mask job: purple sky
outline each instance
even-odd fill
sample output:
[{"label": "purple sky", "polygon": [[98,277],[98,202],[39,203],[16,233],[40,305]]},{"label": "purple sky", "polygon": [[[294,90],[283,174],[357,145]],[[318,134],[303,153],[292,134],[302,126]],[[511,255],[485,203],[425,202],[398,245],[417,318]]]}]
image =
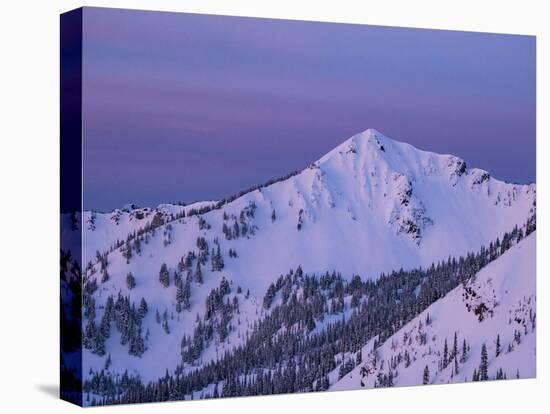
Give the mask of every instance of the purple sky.
[{"label": "purple sky", "polygon": [[305,166],[350,136],[371,126],[389,136],[427,150],[462,156],[470,166],[484,168],[498,178],[516,182],[535,181],[535,37],[259,19],[91,8],[84,8],[83,104],[84,112],[84,209],[109,210],[130,202],[150,206],[165,202],[216,199]]}]

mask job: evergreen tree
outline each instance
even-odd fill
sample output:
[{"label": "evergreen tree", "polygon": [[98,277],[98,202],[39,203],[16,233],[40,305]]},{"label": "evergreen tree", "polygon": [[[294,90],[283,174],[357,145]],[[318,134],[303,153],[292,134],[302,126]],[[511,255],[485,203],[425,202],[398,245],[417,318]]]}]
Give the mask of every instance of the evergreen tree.
[{"label": "evergreen tree", "polygon": [[208,243],[204,237],[198,237],[196,241],[196,246],[202,251],[208,253]]},{"label": "evergreen tree", "polygon": [[101,281],[102,283],[106,283],[110,278],[110,276],[106,269],[102,271],[102,277]]},{"label": "evergreen tree", "polygon": [[501,335],[497,334],[496,345],[496,351],[495,353],[497,358],[499,356],[501,352],[500,336]]},{"label": "evergreen tree", "polygon": [[190,308],[190,283],[187,279],[185,282],[179,284],[177,289],[176,296],[176,309],[178,313],[182,311],[181,310]]},{"label": "evergreen tree", "polygon": [[83,346],[87,349],[93,349],[94,345],[94,341],[96,336],[96,326],[94,320],[92,319],[86,326],[83,337],[83,341],[82,342]]},{"label": "evergreen tree", "polygon": [[133,247],[135,251],[138,255],[141,255],[141,236],[136,238],[134,242]]},{"label": "evergreen tree", "polygon": [[481,359],[479,369],[479,380],[482,381],[486,381],[489,379],[488,374],[488,355],[485,343],[482,345],[481,354]]},{"label": "evergreen tree", "polygon": [[179,284],[177,288],[176,295],[176,310],[179,314],[182,310],[182,304],[184,299],[184,295],[183,288],[182,284]]},{"label": "evergreen tree", "polygon": [[126,277],[126,283],[127,287],[129,290],[133,289],[136,285],[135,279],[131,272],[129,272]]},{"label": "evergreen tree", "polygon": [[456,359],[456,358],[458,354],[458,340],[456,330],[454,334],[454,335],[452,352],[451,355],[451,359]]},{"label": "evergreen tree", "polygon": [[180,285],[182,282],[182,278],[181,273],[177,270],[175,270],[174,273],[174,284],[176,287]]},{"label": "evergreen tree", "polygon": [[162,285],[166,288],[169,286],[170,282],[170,277],[168,269],[166,264],[164,263],[163,263],[159,272],[159,280]]},{"label": "evergreen tree", "polygon": [[455,353],[454,360],[454,374],[457,375],[459,371],[458,357]]},{"label": "evergreen tree", "polygon": [[448,364],[449,360],[448,359],[448,348],[447,341],[446,337],[444,342],[443,359],[443,368],[446,368]]},{"label": "evergreen tree", "polygon": [[140,303],[140,305],[138,309],[138,316],[141,318],[145,317],[148,312],[148,306],[146,301],[142,296]]},{"label": "evergreen tree", "polygon": [[467,358],[467,346],[466,339],[463,340],[462,352],[460,360],[461,364],[462,363],[466,362]]},{"label": "evergreen tree", "polygon": [[108,370],[112,363],[111,354],[108,354],[108,356],[105,362],[104,367],[105,370]]},{"label": "evergreen tree", "polygon": [[232,236],[235,238],[239,238],[240,234],[240,229],[237,220],[235,220],[233,228],[233,232]]},{"label": "evergreen tree", "polygon": [[[405,350],[403,358],[404,360],[405,368],[407,368],[409,367],[411,362],[410,355],[408,351],[409,350]],[[398,357],[398,360],[400,360],[400,354]]]},{"label": "evergreen tree", "polygon": [[202,284],[203,284],[203,276],[200,262],[197,262],[197,265],[196,270],[194,275],[194,279],[197,283]]},{"label": "evergreen tree", "polygon": [[426,365],[423,372],[423,385],[426,385],[430,383],[430,374],[429,370],[428,365]]},{"label": "evergreen tree", "polygon": [[170,334],[170,330],[167,319],[164,319],[162,323],[162,326],[166,334]]},{"label": "evergreen tree", "polygon": [[105,344],[105,338],[102,334],[101,330],[99,329],[100,330],[96,330],[96,334],[94,342],[94,346],[92,352],[100,356],[101,356],[105,355],[106,351]]},{"label": "evergreen tree", "polygon": [[224,264],[223,257],[221,253],[221,251],[219,243],[217,243],[217,250],[212,249],[211,263],[212,267],[212,271],[220,271],[224,268]]},{"label": "evergreen tree", "polygon": [[227,240],[231,240],[232,238],[232,234],[231,230],[228,225],[224,222],[222,226],[222,231],[224,235]]},{"label": "evergreen tree", "polygon": [[271,283],[268,288],[264,297],[263,301],[263,305],[265,309],[269,309],[276,294],[276,289],[275,284]]},{"label": "evergreen tree", "polygon": [[110,318],[107,312],[105,312],[102,317],[99,329],[101,333],[104,338],[108,338],[110,335]]},{"label": "evergreen tree", "polygon": [[126,263],[129,264],[132,256],[132,248],[130,242],[130,237],[128,237],[126,241],[125,246],[123,251],[123,255],[126,260]]},{"label": "evergreen tree", "polygon": [[188,310],[191,306],[190,300],[191,296],[191,284],[189,280],[184,281],[183,290],[183,300],[182,304],[184,309]]}]

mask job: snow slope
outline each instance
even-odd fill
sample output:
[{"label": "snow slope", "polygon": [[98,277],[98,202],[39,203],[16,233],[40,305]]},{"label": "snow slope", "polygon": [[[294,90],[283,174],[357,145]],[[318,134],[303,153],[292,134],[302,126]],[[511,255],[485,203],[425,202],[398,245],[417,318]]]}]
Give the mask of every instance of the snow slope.
[{"label": "snow slope", "polygon": [[[269,284],[281,274],[299,265],[309,274],[337,270],[347,277],[358,274],[363,278],[377,278],[381,272],[428,265],[435,261],[477,250],[513,227],[524,223],[535,211],[535,185],[513,185],[494,179],[485,171],[467,168],[463,160],[453,156],[421,151],[407,144],[391,140],[379,132],[370,129],[352,137],[296,175],[249,192],[204,214],[189,216],[190,208],[213,204],[209,202],[184,207],[165,205],[152,209],[128,209],[105,213],[84,212],[82,233],[84,263],[93,262],[86,272],[86,278],[98,280],[99,288],[93,295],[98,309],[96,320],[97,324],[107,297],[121,292],[137,304],[142,297],[146,299],[150,310],[143,325],[150,331],[145,354],[139,358],[128,355],[127,348],[120,345],[120,334],[115,331],[107,341],[107,352],[112,355],[112,369],[119,372],[129,367],[146,379],[156,378],[180,362],[180,343],[182,336],[193,332],[197,315],[204,316],[206,295],[225,277],[230,281],[232,288],[231,298],[237,294],[241,310],[241,326],[223,343],[205,350],[202,356],[204,362],[240,342],[247,327],[262,316],[261,300]],[[165,289],[158,281],[160,265],[167,263],[172,279],[179,260],[190,251],[198,252],[196,241],[199,236],[205,238],[211,250],[218,239],[225,265],[222,271],[212,271],[209,260],[203,267],[204,285],[193,282],[191,290],[191,309],[176,313],[176,288],[173,282]],[[123,256],[124,246],[108,251],[117,240],[124,241],[131,234],[153,220],[158,213],[168,222],[146,233],[139,252],[134,251],[129,263]],[[84,371],[102,368],[106,359],[85,350]],[[100,267],[96,259],[96,251],[107,252],[109,279],[101,284]],[[170,334],[154,321],[156,309],[169,315]],[[126,285],[126,276],[131,271],[138,285],[130,291]],[[241,235],[224,236],[223,226],[233,229],[236,222]],[[61,226],[75,235],[80,235],[79,229]],[[229,249],[236,251],[238,257],[229,257]],[[187,217],[175,218],[184,209]],[[243,293],[236,294],[237,286],[242,286]],[[245,226],[248,234],[241,234]]]},{"label": "snow slope", "polygon": [[[393,366],[394,377],[393,382],[395,386],[422,385],[424,368],[428,367],[431,384],[471,381],[475,370],[479,370],[482,344],[486,345],[488,356],[488,369],[489,379],[494,379],[500,369],[507,378],[530,378],[536,376],[536,300],[535,291],[536,271],[535,267],[536,231],[479,272],[474,280],[469,281],[466,286],[461,285],[433,304],[383,343],[377,350],[373,351],[374,340],[369,341],[362,350],[364,363],[357,366],[348,374],[338,380],[337,369],[331,375],[331,390],[340,390],[374,386],[378,373],[388,374],[391,360],[401,360]],[[449,353],[452,349],[455,331],[458,339],[458,373],[453,359],[445,368],[439,365],[443,357],[444,343],[447,339]],[[472,309],[484,302],[487,307],[482,320]],[[460,362],[464,338],[469,348],[464,362]],[[496,357],[497,334],[499,338],[501,351]],[[405,367],[405,352],[410,355],[410,365]],[[427,314],[432,321],[426,325]],[[424,335],[427,343],[421,342]],[[518,331],[521,338],[516,339]]]}]

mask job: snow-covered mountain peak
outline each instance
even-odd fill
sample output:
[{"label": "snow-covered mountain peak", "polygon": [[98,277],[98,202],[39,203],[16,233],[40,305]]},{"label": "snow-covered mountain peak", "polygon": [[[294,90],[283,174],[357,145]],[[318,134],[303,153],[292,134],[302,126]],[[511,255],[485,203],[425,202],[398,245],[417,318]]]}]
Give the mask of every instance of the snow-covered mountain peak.
[{"label": "snow-covered mountain peak", "polygon": [[345,142],[350,142],[356,145],[360,148],[369,150],[370,149],[380,150],[384,152],[385,150],[383,145],[388,141],[395,142],[377,130],[372,128],[367,129],[354,135]]},{"label": "snow-covered mountain peak", "polygon": [[[435,153],[419,149],[409,144],[391,139],[375,129],[367,129],[346,140],[313,164],[313,168],[291,178],[303,199],[314,201],[310,205],[302,202],[303,216],[312,220],[321,215],[319,209],[323,208],[323,201],[331,207],[343,207],[354,221],[382,223],[391,228],[394,233],[419,245],[434,223],[449,229],[450,212],[458,217],[463,215],[465,220],[471,210],[481,211],[490,206],[505,208],[496,215],[502,214],[502,224],[496,223],[493,208],[489,208],[487,219],[499,227],[509,220],[505,210],[511,208],[523,211],[520,216],[526,217],[534,212],[535,185],[513,185],[492,178],[488,172],[480,169],[469,169],[463,159],[453,155]],[[461,233],[457,227],[456,232]]]},{"label": "snow-covered mountain peak", "polygon": [[[105,251],[140,230],[172,224],[173,231],[163,228],[160,234],[171,231],[178,253],[194,250],[196,237],[222,241],[223,249],[239,250],[242,256],[234,262],[237,267],[245,266],[257,272],[264,271],[260,262],[245,260],[245,256],[262,257],[269,251],[269,259],[273,266],[268,273],[277,274],[291,266],[301,265],[313,272],[337,268],[347,274],[366,273],[373,277],[392,268],[426,265],[437,259],[474,250],[494,239],[515,224],[521,225],[535,212],[536,185],[514,185],[497,180],[484,170],[466,168],[466,163],[458,157],[425,151],[392,139],[374,129],[368,129],[347,139],[308,168],[216,202],[203,202],[185,206],[164,204],[154,208],[135,208],[106,213],[85,212],[83,217],[86,262],[95,258],[97,251]],[[255,233],[233,238],[232,233],[245,223]],[[349,247],[357,243],[371,253],[367,256]],[[392,247],[392,255],[379,254],[385,247]],[[282,246],[275,252],[266,246]],[[290,252],[307,251],[299,256]],[[311,244],[310,240],[325,240]]]},{"label": "snow-covered mountain peak", "polygon": [[456,178],[468,173],[468,169],[464,160],[454,155],[439,154],[419,149],[409,144],[392,139],[375,129],[370,128],[351,137],[319,159],[314,165],[320,167],[334,165],[348,166],[361,170],[380,170],[387,174],[392,172],[400,175],[404,175],[413,181],[422,176],[446,176],[455,183]]},{"label": "snow-covered mountain peak", "polygon": [[[524,228],[535,215],[536,185],[515,185],[496,180],[485,171],[468,167],[459,157],[428,152],[389,138],[375,129],[368,129],[346,140],[309,167],[216,201],[206,201],[189,204],[162,204],[154,208],[128,205],[110,212],[83,212],[80,223],[76,214],[62,216],[65,248],[82,243],[83,281],[88,296],[84,311],[88,322],[86,353],[82,372],[100,372],[107,364],[111,372],[122,372],[131,365],[143,380],[155,380],[184,361],[186,371],[213,360],[247,340],[246,332],[269,313],[265,305],[266,295],[278,304],[285,293],[278,281],[293,268],[317,276],[333,273],[350,282],[357,274],[363,280],[375,281],[397,269],[427,268],[487,247],[515,227]],[[129,345],[123,327],[110,329],[102,320],[109,307],[131,310],[130,303],[138,304],[143,297],[150,311],[143,310],[140,320],[143,330]],[[433,361],[418,357],[420,371],[429,363],[433,381],[447,380],[440,371],[436,379]],[[190,347],[206,325],[212,327],[208,339],[198,348]],[[108,334],[104,342],[93,339],[102,323]],[[346,307],[348,302],[343,300],[330,308]],[[272,286],[280,286],[281,294],[275,294]],[[409,377],[416,379],[421,375],[416,371]]]},{"label": "snow-covered mountain peak", "polygon": [[314,164],[319,166],[333,161],[339,158],[354,155],[360,155],[364,156],[371,152],[385,152],[384,142],[393,140],[386,137],[375,129],[369,128],[349,138],[323,156]]}]

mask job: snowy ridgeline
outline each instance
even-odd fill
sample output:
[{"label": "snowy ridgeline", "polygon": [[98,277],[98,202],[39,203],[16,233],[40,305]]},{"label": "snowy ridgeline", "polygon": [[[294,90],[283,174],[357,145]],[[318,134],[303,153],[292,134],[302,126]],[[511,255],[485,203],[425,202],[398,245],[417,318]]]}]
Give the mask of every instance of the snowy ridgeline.
[{"label": "snowy ridgeline", "polygon": [[[153,209],[129,206],[111,213],[86,212],[82,218],[84,259],[83,284],[84,370],[87,404],[176,399],[413,384],[471,380],[486,371],[479,360],[483,343],[487,352],[487,377],[520,377],[534,376],[534,256],[533,235],[522,239],[535,228],[535,186],[506,184],[477,169],[470,169],[457,157],[424,152],[369,129],[347,141],[304,170],[217,202],[159,206]],[[500,292],[500,278],[483,276],[512,254],[523,256],[525,264],[519,279],[514,272],[505,278],[507,284],[520,283],[525,299]],[[67,240],[80,233],[76,216],[64,216]],[[524,313],[509,322],[503,310]],[[242,356],[250,348],[259,357],[252,361]],[[498,358],[495,349],[498,336],[501,345]],[[454,353],[454,332],[460,352]],[[153,380],[150,390],[142,384]],[[383,290],[384,300],[374,294]],[[461,354],[466,339],[466,354]],[[185,384],[174,385],[177,378]]]}]

